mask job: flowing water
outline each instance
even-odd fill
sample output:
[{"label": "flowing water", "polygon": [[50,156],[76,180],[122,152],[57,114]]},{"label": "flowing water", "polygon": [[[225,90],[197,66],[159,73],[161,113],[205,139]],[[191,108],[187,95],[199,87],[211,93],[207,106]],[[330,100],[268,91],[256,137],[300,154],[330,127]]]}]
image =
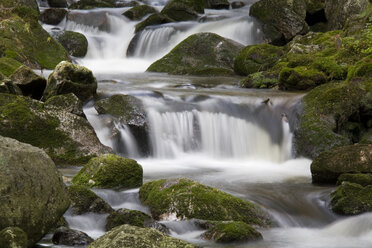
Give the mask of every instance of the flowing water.
[{"label": "flowing water", "polygon": [[[186,177],[220,189],[243,199],[252,201],[259,205],[271,215],[275,223],[273,228],[261,230],[264,241],[238,245],[225,245],[224,247],[285,248],[309,247],[314,248],[372,248],[372,214],[343,218],[332,213],[329,209],[329,195],[333,188],[311,185],[310,159],[294,157],[292,143],[292,130],[295,123],[298,103],[303,95],[298,93],[289,93],[272,90],[257,90],[241,89],[236,86],[241,78],[174,76],[164,74],[144,72],[150,64],[168,52],[178,43],[190,35],[199,32],[213,32],[246,45],[263,42],[259,27],[248,15],[250,1],[246,1],[247,7],[235,10],[207,10],[205,15],[198,21],[175,23],[150,27],[137,36],[137,44],[131,52],[131,56],[127,56],[127,50],[134,36],[135,23],[120,15],[128,8],[81,11],[71,11],[68,18],[56,26],[43,25],[48,31],[71,30],[83,33],[89,41],[88,54],[82,59],[75,58],[75,62],[92,69],[99,82],[100,96],[105,97],[115,94],[129,94],[141,100],[146,110],[148,130],[148,142],[137,139],[128,126],[114,122],[114,127],[119,133],[114,140],[112,121],[109,116],[98,116],[91,102],[87,103],[84,111],[102,143],[113,148],[117,153],[136,159],[144,168],[144,182],[163,178]],[[115,209],[124,208],[134,209],[149,213],[149,210],[138,200],[138,189],[124,191],[94,190]],[[208,247],[222,246],[200,239],[201,230],[191,221],[179,221],[170,219],[162,222],[170,228],[172,236]],[[73,217],[68,211],[65,216],[71,227],[84,231],[95,239],[104,234],[105,215],[90,214]],[[76,174],[79,168],[67,168],[60,171],[69,178]],[[166,1],[148,1],[160,10]],[[40,246],[50,246],[47,241],[41,241]],[[149,151],[144,153],[142,147],[149,147]]]}]

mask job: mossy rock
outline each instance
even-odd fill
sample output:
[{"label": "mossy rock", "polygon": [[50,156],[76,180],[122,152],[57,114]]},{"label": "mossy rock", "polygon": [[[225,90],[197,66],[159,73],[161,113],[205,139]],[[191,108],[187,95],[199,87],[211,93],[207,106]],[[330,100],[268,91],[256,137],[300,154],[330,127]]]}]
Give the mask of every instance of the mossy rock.
[{"label": "mossy rock", "polygon": [[153,63],[147,70],[153,72],[167,72],[171,74],[179,74],[213,76],[234,75],[233,69],[234,59],[243,47],[242,45],[233,41],[212,33],[199,33],[190,36],[179,44],[169,53],[159,60]]},{"label": "mossy rock", "polygon": [[83,102],[72,93],[68,94],[54,96],[48,99],[45,103],[45,107],[46,109],[57,110],[62,110],[82,117],[86,117],[83,111]]},{"label": "mossy rock", "polygon": [[271,88],[276,87],[278,84],[278,75],[268,74],[264,72],[257,72],[251,74],[240,82],[240,86],[244,88],[259,88],[257,89]]},{"label": "mossy rock", "polygon": [[106,231],[109,231],[114,228],[118,226],[120,226],[126,224],[133,226],[141,227],[145,227],[146,222],[149,222],[153,219],[149,215],[140,211],[135,210],[123,209],[119,209],[109,215],[107,219],[106,227]]},{"label": "mossy rock", "polygon": [[18,68],[22,66],[23,65],[19,62],[11,58],[3,57],[1,57],[0,60],[0,73],[4,74],[2,75],[8,77],[12,75]]},{"label": "mossy rock", "polygon": [[360,173],[354,174],[346,173],[340,175],[337,180],[337,185],[341,185],[343,181],[344,182],[347,182],[359,184],[359,185],[364,186],[372,185],[372,174],[370,173]]},{"label": "mossy rock", "polygon": [[37,20],[30,20],[26,21],[20,17],[14,16],[0,21],[1,28],[0,31],[0,46],[5,49],[7,57],[15,58],[17,60],[32,68],[38,68],[53,69],[60,62],[64,60],[69,61],[71,60],[66,50],[40,26]]},{"label": "mossy rock", "polygon": [[2,80],[0,80],[0,93],[11,94],[18,95],[22,95],[22,91],[21,90],[12,80],[6,78]]},{"label": "mossy rock", "polygon": [[240,221],[221,221],[217,222],[207,222],[208,229],[203,235],[203,239],[213,240],[218,243],[238,243],[252,241],[262,240],[263,238],[261,234],[250,225]]},{"label": "mossy rock", "polygon": [[13,139],[0,137],[0,194],[3,198],[0,202],[0,229],[8,227],[20,227],[27,235],[27,246],[31,247],[37,242],[52,228],[68,208],[70,203],[68,197],[67,191],[61,176],[53,162],[47,154],[40,149]]},{"label": "mossy rock", "polygon": [[182,21],[195,20],[198,16],[199,13],[204,13],[204,9],[207,3],[203,0],[170,0],[164,7],[161,12],[162,15],[166,16],[171,19],[177,21]]},{"label": "mossy rock", "polygon": [[372,173],[372,145],[352,145],[348,146],[344,146],[332,149],[326,152],[322,153],[314,159],[311,166],[312,179],[314,183],[322,183],[335,184],[338,178],[341,174],[348,173]]},{"label": "mossy rock", "polygon": [[5,248],[27,248],[27,234],[21,229],[17,227],[8,227],[0,231],[0,247]]},{"label": "mossy rock", "polygon": [[115,0],[81,0],[79,1],[74,3],[69,6],[69,9],[80,9],[87,10],[97,8],[114,8],[116,7]]},{"label": "mossy rock", "polygon": [[91,159],[79,172],[72,180],[72,183],[78,185],[83,185],[92,187],[97,188],[134,188],[142,186],[143,171],[142,167],[134,160],[120,157],[112,154],[106,154],[99,157]]},{"label": "mossy rock", "polygon": [[53,96],[58,95],[64,94],[73,93],[83,102],[87,100],[96,94],[97,87],[97,83],[96,79],[93,75],[92,71],[82,66],[76,65],[69,62],[63,61],[57,66],[48,79],[48,83],[43,96],[42,100],[46,100]]},{"label": "mossy rock", "polygon": [[5,8],[6,8],[25,7],[33,9],[35,11],[39,12],[39,10],[38,5],[36,0],[2,0],[0,3],[0,7]]},{"label": "mossy rock", "polygon": [[369,56],[364,58],[357,62],[354,66],[350,68],[348,75],[348,80],[356,79],[360,80],[361,79],[368,79],[372,78],[372,55]]},{"label": "mossy rock", "polygon": [[155,219],[166,219],[173,214],[180,219],[188,219],[197,218],[195,219],[222,221],[241,221],[249,224],[261,226],[266,226],[270,223],[264,213],[256,206],[252,203],[245,201],[214,188],[206,186],[194,181],[185,178],[177,179],[160,180],[147,183],[142,186],[139,193],[141,201],[150,208],[152,214]]},{"label": "mossy rock", "polygon": [[227,0],[206,0],[205,8],[216,9],[229,9],[230,5],[229,1]]},{"label": "mossy rock", "polygon": [[94,240],[85,233],[77,230],[71,229],[65,227],[61,227],[57,229],[53,235],[52,240],[53,244],[57,245],[74,246],[74,247],[79,246],[86,246],[93,242]]},{"label": "mossy rock", "polygon": [[152,14],[144,20],[136,25],[135,28],[135,32],[137,33],[145,29],[146,27],[154,25],[158,25],[168,23],[175,21],[174,20],[166,16],[159,13],[156,13]]},{"label": "mossy rock", "polygon": [[124,16],[131,20],[137,20],[141,19],[147,15],[155,13],[157,13],[157,10],[154,8],[150,6],[146,5],[139,5],[130,9],[123,13]]},{"label": "mossy rock", "polygon": [[109,204],[104,201],[103,199],[98,196],[92,191],[85,186],[77,185],[72,185],[68,187],[68,191],[71,202],[71,207],[73,214],[79,215],[91,212],[101,214],[108,214],[114,211]]},{"label": "mossy rock", "polygon": [[131,248],[135,247],[142,248],[151,248],[155,247],[164,248],[195,248],[197,247],[184,241],[170,237],[153,228],[142,228],[134,226],[126,225],[122,225],[111,230],[88,246],[88,248]]},{"label": "mossy rock", "polygon": [[63,8],[51,8],[44,10],[41,14],[39,19],[44,23],[52,25],[56,25],[60,23],[65,17],[67,13],[67,10]]},{"label": "mossy rock", "polygon": [[315,69],[310,69],[307,67],[300,66],[293,68],[283,68],[279,75],[279,87],[284,90],[308,90],[314,88],[319,85],[323,84],[327,82],[326,75],[323,73]]},{"label": "mossy rock", "polygon": [[358,184],[346,182],[343,182],[331,195],[331,207],[334,212],[339,214],[346,215],[353,215],[360,214],[366,212],[372,211],[372,185],[364,187]]},{"label": "mossy rock", "polygon": [[57,41],[62,44],[63,47],[68,51],[71,56],[78,57],[83,57],[87,54],[88,48],[88,41],[86,37],[82,34],[77,32],[70,31],[66,31],[61,34],[57,36]]},{"label": "mossy rock", "polygon": [[274,65],[284,54],[283,48],[267,44],[261,44],[259,45],[252,45],[248,46],[241,50],[241,51],[236,57],[234,61],[234,70],[238,75],[242,75],[244,76],[261,71],[265,71]]}]

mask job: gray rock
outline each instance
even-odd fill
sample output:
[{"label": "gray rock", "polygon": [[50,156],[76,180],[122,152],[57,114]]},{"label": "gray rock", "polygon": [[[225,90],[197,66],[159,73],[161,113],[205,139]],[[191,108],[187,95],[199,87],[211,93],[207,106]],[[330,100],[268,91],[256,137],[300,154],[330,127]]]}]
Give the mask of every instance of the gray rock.
[{"label": "gray rock", "polygon": [[84,246],[88,245],[94,241],[94,240],[85,233],[77,230],[69,229],[65,227],[61,227],[57,229],[52,238],[52,242],[57,245],[76,246]]}]

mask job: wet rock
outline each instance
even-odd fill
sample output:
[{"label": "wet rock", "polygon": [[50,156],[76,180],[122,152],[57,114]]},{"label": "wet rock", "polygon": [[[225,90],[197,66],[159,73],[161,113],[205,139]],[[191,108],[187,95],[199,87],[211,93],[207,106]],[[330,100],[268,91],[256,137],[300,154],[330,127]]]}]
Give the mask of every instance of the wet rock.
[{"label": "wet rock", "polygon": [[332,149],[326,152],[322,153],[312,161],[311,167],[312,177],[313,183],[322,183],[335,184],[338,178],[341,174],[348,173],[372,173],[372,145],[353,145],[349,146],[344,146]]},{"label": "wet rock", "polygon": [[231,3],[231,5],[232,9],[236,9],[241,8],[245,6],[245,3],[241,1],[235,1]]},{"label": "wet rock", "polygon": [[164,7],[161,12],[162,15],[166,16],[171,19],[177,21],[184,21],[193,20],[197,19],[199,13],[203,14],[205,5],[204,1],[194,0],[170,0]]},{"label": "wet rock", "polygon": [[354,174],[346,173],[340,175],[337,180],[337,185],[341,185],[343,183],[341,182],[346,182],[355,183],[360,185],[364,187],[365,186],[372,185],[372,174],[370,173],[358,173]]},{"label": "wet rock", "polygon": [[157,10],[154,8],[150,6],[146,5],[139,5],[130,9],[123,13],[124,16],[131,20],[137,20],[141,19],[147,15],[155,13],[157,13]]},{"label": "wet rock", "polygon": [[177,218],[182,220],[195,218],[199,219],[221,221],[241,221],[252,225],[263,226],[267,226],[269,222],[266,216],[258,207],[251,203],[240,199],[211,187],[206,186],[194,181],[184,178],[179,179],[165,179],[147,183],[142,186],[139,193],[141,201],[150,208],[152,214],[155,219],[161,219]]},{"label": "wet rock", "polygon": [[68,11],[62,8],[49,8],[42,12],[40,16],[40,21],[42,21],[44,23],[52,25],[56,25],[60,23],[65,17]]},{"label": "wet rock", "polygon": [[68,187],[68,191],[71,202],[71,209],[73,214],[79,215],[91,212],[101,214],[108,214],[114,211],[111,206],[89,189],[87,187],[78,185],[72,185]]},{"label": "wet rock", "polygon": [[[133,1],[125,2],[125,1],[123,2],[117,1],[116,4],[117,7],[134,7],[140,5],[137,1]],[[146,4],[148,4],[147,1]]]},{"label": "wet rock", "polygon": [[105,11],[96,11],[92,12],[89,12],[89,14],[82,12],[69,12],[67,16],[67,20],[70,21],[77,23],[75,24],[80,24],[82,25],[96,27],[100,30],[109,32],[110,30],[110,26],[109,24],[107,15]]},{"label": "wet rock", "polygon": [[83,9],[85,10],[97,8],[114,8],[116,7],[115,0],[81,0],[79,1],[74,3],[69,6],[70,9]]},{"label": "wet rock", "polygon": [[72,93],[68,93],[70,94],[60,95],[54,96],[48,99],[45,103],[45,108],[52,110],[61,110],[80,116],[85,118],[85,115],[83,111],[83,103]]},{"label": "wet rock", "polygon": [[68,4],[67,6],[67,1],[65,0],[47,0],[50,7],[55,8],[67,8]]},{"label": "wet rock", "polygon": [[207,4],[206,4],[205,8],[218,9],[229,9],[230,5],[228,0],[207,0]]},{"label": "wet rock", "polygon": [[80,33],[71,31],[66,31],[57,36],[58,43],[59,42],[60,42],[64,48],[68,51],[71,56],[78,57],[83,57],[87,54],[88,48],[88,41],[84,35]]},{"label": "wet rock", "polygon": [[[60,175],[53,162],[47,154],[40,149],[27,144],[22,143],[10,138],[0,137],[0,162],[2,169],[0,172],[0,194],[2,198],[0,202],[0,230],[9,226],[21,228],[27,235],[27,246],[31,247],[45,235],[55,224],[68,208],[69,202],[67,191]],[[22,234],[20,238],[24,239]]]},{"label": "wet rock", "polygon": [[145,227],[147,223],[151,222],[152,218],[147,214],[140,211],[135,210],[123,209],[119,209],[109,215],[107,219],[106,227],[106,231],[109,231],[114,228],[118,226],[120,226],[126,224],[133,226],[141,227]]},{"label": "wet rock", "polygon": [[179,44],[169,53],[159,60],[153,63],[146,71],[159,72],[167,72],[171,74],[204,75],[212,76],[227,75],[234,75],[233,71],[234,59],[243,47],[244,46],[233,41],[212,33],[199,33],[190,36]]},{"label": "wet rock", "polygon": [[27,234],[21,229],[17,227],[8,227],[0,231],[0,247],[5,248],[27,248]]},{"label": "wet rock", "polygon": [[323,84],[327,82],[326,76],[324,73],[317,70],[299,66],[294,68],[283,68],[280,73],[279,78],[279,85],[280,89],[287,90],[308,90],[314,88],[319,85]]},{"label": "wet rock", "polygon": [[184,241],[179,240],[168,236],[155,229],[151,228],[142,228],[134,226],[126,225],[122,225],[111,230],[88,246],[88,248],[126,248],[139,247],[143,248],[164,247],[190,248],[194,248],[195,246]]},{"label": "wet rock", "polygon": [[69,229],[65,227],[62,227],[57,229],[52,238],[52,242],[57,245],[76,246],[84,246],[88,245],[94,241],[94,240],[85,233],[77,230]]},{"label": "wet rock", "polygon": [[0,6],[1,6],[5,8],[23,7],[31,8],[32,9],[38,12],[39,12],[39,10],[38,5],[36,0],[13,0],[11,1],[1,1]]},{"label": "wet rock", "polygon": [[48,83],[43,96],[42,100],[46,100],[53,96],[58,95],[64,94],[73,93],[83,102],[87,100],[95,94],[97,89],[97,82],[91,71],[83,66],[75,65],[68,62],[64,61],[57,65],[57,66],[48,79]]},{"label": "wet rock", "polygon": [[9,79],[4,79],[0,81],[0,93],[12,94],[17,95],[22,95],[22,92],[20,88],[13,82]]},{"label": "wet rock", "polygon": [[42,96],[46,86],[46,79],[38,75],[32,70],[26,66],[21,66],[12,74],[10,78],[21,90],[23,95],[25,96],[29,96],[34,99],[39,100],[40,100]]},{"label": "wet rock", "polygon": [[240,86],[244,88],[256,88],[261,89],[268,88],[272,88],[278,85],[279,81],[277,75],[264,72],[257,72],[251,74],[240,82]]},{"label": "wet rock", "polygon": [[22,66],[22,64],[15,60],[10,58],[5,57],[1,57],[0,60],[0,73],[2,74],[1,78],[2,76],[1,80],[5,79],[7,77],[11,76],[18,68]]},{"label": "wet rock", "polygon": [[157,13],[151,15],[141,22],[136,25],[135,28],[135,32],[137,33],[141,31],[147,27],[150,26],[154,25],[158,25],[168,23],[175,21],[174,20],[164,15]]},{"label": "wet rock", "polygon": [[135,188],[141,186],[142,184],[143,171],[141,166],[135,160],[124,158],[111,154],[106,154],[99,157],[91,159],[79,172],[72,180],[72,183],[78,185],[85,185],[90,187],[99,188]]}]

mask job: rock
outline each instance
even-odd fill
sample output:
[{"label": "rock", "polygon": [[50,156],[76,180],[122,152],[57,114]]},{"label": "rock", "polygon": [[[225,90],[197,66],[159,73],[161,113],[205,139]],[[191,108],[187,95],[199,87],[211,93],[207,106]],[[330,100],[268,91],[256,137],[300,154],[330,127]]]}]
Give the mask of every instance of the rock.
[{"label": "rock", "polygon": [[43,95],[42,100],[46,100],[53,96],[63,94],[74,93],[80,100],[84,102],[96,94],[97,86],[97,82],[91,71],[83,66],[75,65],[68,62],[64,61],[57,65],[57,66],[53,72],[48,79],[48,83]]},{"label": "rock", "polygon": [[62,227],[57,229],[55,233],[53,235],[52,240],[53,244],[59,245],[74,246],[84,246],[88,245],[94,241],[94,240],[85,233],[77,230],[69,229],[65,227]]},{"label": "rock", "polygon": [[48,99],[45,103],[45,107],[46,109],[55,110],[60,110],[68,112],[85,118],[85,115],[83,111],[83,103],[72,93],[68,93],[70,94],[60,95],[54,96]]},{"label": "rock", "polygon": [[154,8],[150,6],[146,5],[139,5],[130,9],[123,13],[124,16],[131,20],[137,20],[141,19],[147,15],[155,13],[157,13],[157,10]]},{"label": "rock", "polygon": [[109,231],[114,228],[125,224],[132,225],[130,226],[145,227],[145,223],[151,222],[152,218],[147,214],[140,211],[135,210],[123,209],[119,209],[109,215],[107,219],[106,227],[106,231]]},{"label": "rock", "polygon": [[245,6],[245,3],[241,1],[235,1],[231,3],[231,5],[232,9],[236,9],[241,8]]},{"label": "rock", "polygon": [[13,82],[9,79],[4,79],[0,81],[0,93],[12,94],[17,95],[22,95],[22,92],[20,88]]},{"label": "rock", "polygon": [[26,96],[30,96],[31,98],[39,100],[42,96],[46,86],[46,79],[38,75],[32,70],[26,66],[21,66],[12,74],[10,78],[21,90],[23,95]]},{"label": "rock", "polygon": [[263,23],[263,31],[267,39],[270,43],[278,45],[282,45],[294,38],[296,35],[308,33],[309,27],[305,21],[306,13],[306,3],[302,0],[287,1],[285,0],[262,0],[253,4],[250,9],[250,15],[256,18]]},{"label": "rock", "polygon": [[23,7],[27,7],[32,9],[38,12],[39,12],[39,10],[38,5],[36,0],[12,0],[10,1],[1,1],[0,3],[0,7],[5,8]]},{"label": "rock", "polygon": [[372,145],[353,145],[349,146],[344,146],[332,149],[326,152],[322,153],[312,161],[311,167],[312,177],[313,183],[320,183],[335,184],[338,178],[341,174],[348,173],[372,173]]},{"label": "rock", "polygon": [[206,0],[207,4],[206,4],[205,8],[216,9],[229,9],[230,5],[228,0]]},{"label": "rock", "polygon": [[[14,16],[7,19],[2,19],[0,22],[1,29],[0,30],[0,47],[3,47],[7,52],[7,54],[28,66],[35,69],[45,68],[46,69],[52,69],[60,62],[64,60],[69,61],[71,60],[66,50],[44,30],[38,22],[37,23],[38,16],[37,12],[32,12],[23,19],[17,16]],[[12,39],[6,38],[8,37],[12,37]]]},{"label": "rock", "polygon": [[155,219],[165,220],[171,218],[177,218],[182,220],[195,218],[197,219],[221,221],[241,221],[250,224],[260,226],[267,226],[269,223],[268,219],[258,207],[251,203],[240,199],[211,187],[206,186],[194,181],[184,178],[179,179],[166,179],[151,182],[144,184],[140,189],[139,193],[141,202],[150,208],[152,214]]},{"label": "rock", "polygon": [[267,88],[272,88],[278,85],[278,77],[277,75],[269,74],[265,72],[257,72],[251,74],[240,82],[240,86],[244,88],[256,88],[260,89]]},{"label": "rock", "polygon": [[348,17],[355,15],[361,14],[367,9],[368,5],[368,0],[356,0],[352,1],[344,0],[325,0],[325,12],[328,22],[329,28],[333,30],[338,29],[342,29]]},{"label": "rock", "polygon": [[[128,2],[116,2],[116,6],[119,7],[134,7],[140,5],[137,1],[130,1]],[[143,3],[147,4],[149,3],[145,2]]]},{"label": "rock", "polygon": [[89,189],[87,187],[78,185],[72,185],[68,187],[69,197],[70,195],[72,213],[78,215],[79,215],[91,212],[101,214],[108,214],[114,211],[111,206]]},{"label": "rock", "polygon": [[43,103],[26,97],[4,94],[0,94],[0,135],[7,136],[43,149],[48,153],[56,163],[73,165],[85,163],[92,157],[112,151],[100,143],[96,135],[94,130],[86,119],[62,110],[49,110],[45,108]]},{"label": "rock", "polygon": [[156,25],[168,23],[173,22],[174,20],[168,17],[158,13],[156,13],[151,15],[141,22],[136,25],[135,28],[135,32],[137,33],[141,31],[147,27],[152,25]]},{"label": "rock", "polygon": [[143,171],[142,168],[135,160],[123,158],[112,154],[106,154],[99,157],[91,159],[79,172],[72,180],[72,183],[78,185],[84,185],[96,188],[133,188],[140,187],[142,184]]},{"label": "rock", "polygon": [[294,68],[283,68],[280,73],[279,78],[279,85],[280,89],[287,90],[308,90],[314,88],[319,85],[326,83],[327,80],[325,74],[317,70],[299,66]]},{"label": "rock", "polygon": [[114,8],[116,7],[115,0],[81,0],[79,1],[74,3],[69,6],[70,9],[83,9],[85,10],[97,8]]},{"label": "rock", "polygon": [[55,224],[68,208],[69,202],[67,191],[60,175],[53,162],[45,152],[38,148],[17,141],[9,138],[0,137],[0,162],[2,170],[0,170],[0,194],[2,198],[0,202],[0,229],[11,226],[21,228],[27,235],[28,240],[27,246],[31,247],[45,235]]},{"label": "rock", "polygon": [[358,184],[346,182],[343,182],[331,195],[331,207],[334,212],[339,214],[346,215],[353,215],[360,214],[364,212],[372,211],[372,185],[364,187]]},{"label": "rock", "polygon": [[18,68],[22,66],[22,64],[15,60],[10,58],[4,57],[0,57],[0,73],[2,74],[2,78],[1,80],[12,75]]},{"label": "rock", "polygon": [[233,69],[234,59],[243,47],[242,45],[233,41],[212,33],[199,33],[190,36],[179,44],[169,53],[159,60],[153,63],[147,70],[153,72],[167,72],[171,74],[204,75],[212,76],[225,75],[234,75]]},{"label": "rock", "polygon": [[346,182],[355,183],[360,185],[364,187],[365,186],[372,185],[372,174],[368,173],[360,173],[354,174],[346,173],[340,175],[337,180],[337,185],[341,185],[343,183],[341,182]]},{"label": "rock", "polygon": [[177,21],[184,21],[193,20],[197,19],[199,13],[204,13],[205,2],[204,1],[194,0],[170,0],[164,7],[161,12],[162,15],[166,16],[171,19]]},{"label": "rock", "polygon": [[244,48],[240,52],[236,57],[234,61],[234,71],[239,75],[246,76],[253,73],[266,70],[273,66],[284,54],[283,48],[267,44],[261,44],[259,45],[251,45]]},{"label": "rock", "polygon": [[67,20],[70,21],[77,23],[75,24],[80,24],[82,25],[95,27],[102,31],[110,32],[110,26],[107,15],[105,11],[95,11],[87,13],[83,12],[80,12],[70,11],[67,16]]},{"label": "rock", "polygon": [[21,229],[17,227],[8,227],[0,231],[0,247],[5,248],[27,248],[27,234]]},{"label": "rock", "polygon": [[170,247],[185,248],[195,248],[197,247],[184,241],[179,240],[168,236],[155,229],[151,228],[142,228],[134,226],[126,225],[122,225],[111,230],[88,246],[88,248],[130,248],[134,247],[149,248],[157,247],[162,248]]},{"label": "rock", "polygon": [[86,37],[82,34],[77,32],[69,31],[65,31],[57,37],[58,42],[60,42],[64,48],[68,51],[71,56],[78,57],[83,57],[87,54],[88,48],[88,41]]},{"label": "rock", "polygon": [[55,8],[67,8],[68,4],[67,6],[67,1],[65,0],[47,0],[50,7]]},{"label": "rock", "polygon": [[40,21],[42,21],[44,23],[52,25],[56,25],[60,23],[65,17],[68,11],[62,8],[50,8],[43,11],[40,16]]},{"label": "rock", "polygon": [[242,242],[262,240],[262,235],[251,226],[243,222],[239,221],[223,221],[215,222],[207,221],[206,224],[208,230],[203,234],[203,239],[213,240],[218,243],[237,243]]}]

